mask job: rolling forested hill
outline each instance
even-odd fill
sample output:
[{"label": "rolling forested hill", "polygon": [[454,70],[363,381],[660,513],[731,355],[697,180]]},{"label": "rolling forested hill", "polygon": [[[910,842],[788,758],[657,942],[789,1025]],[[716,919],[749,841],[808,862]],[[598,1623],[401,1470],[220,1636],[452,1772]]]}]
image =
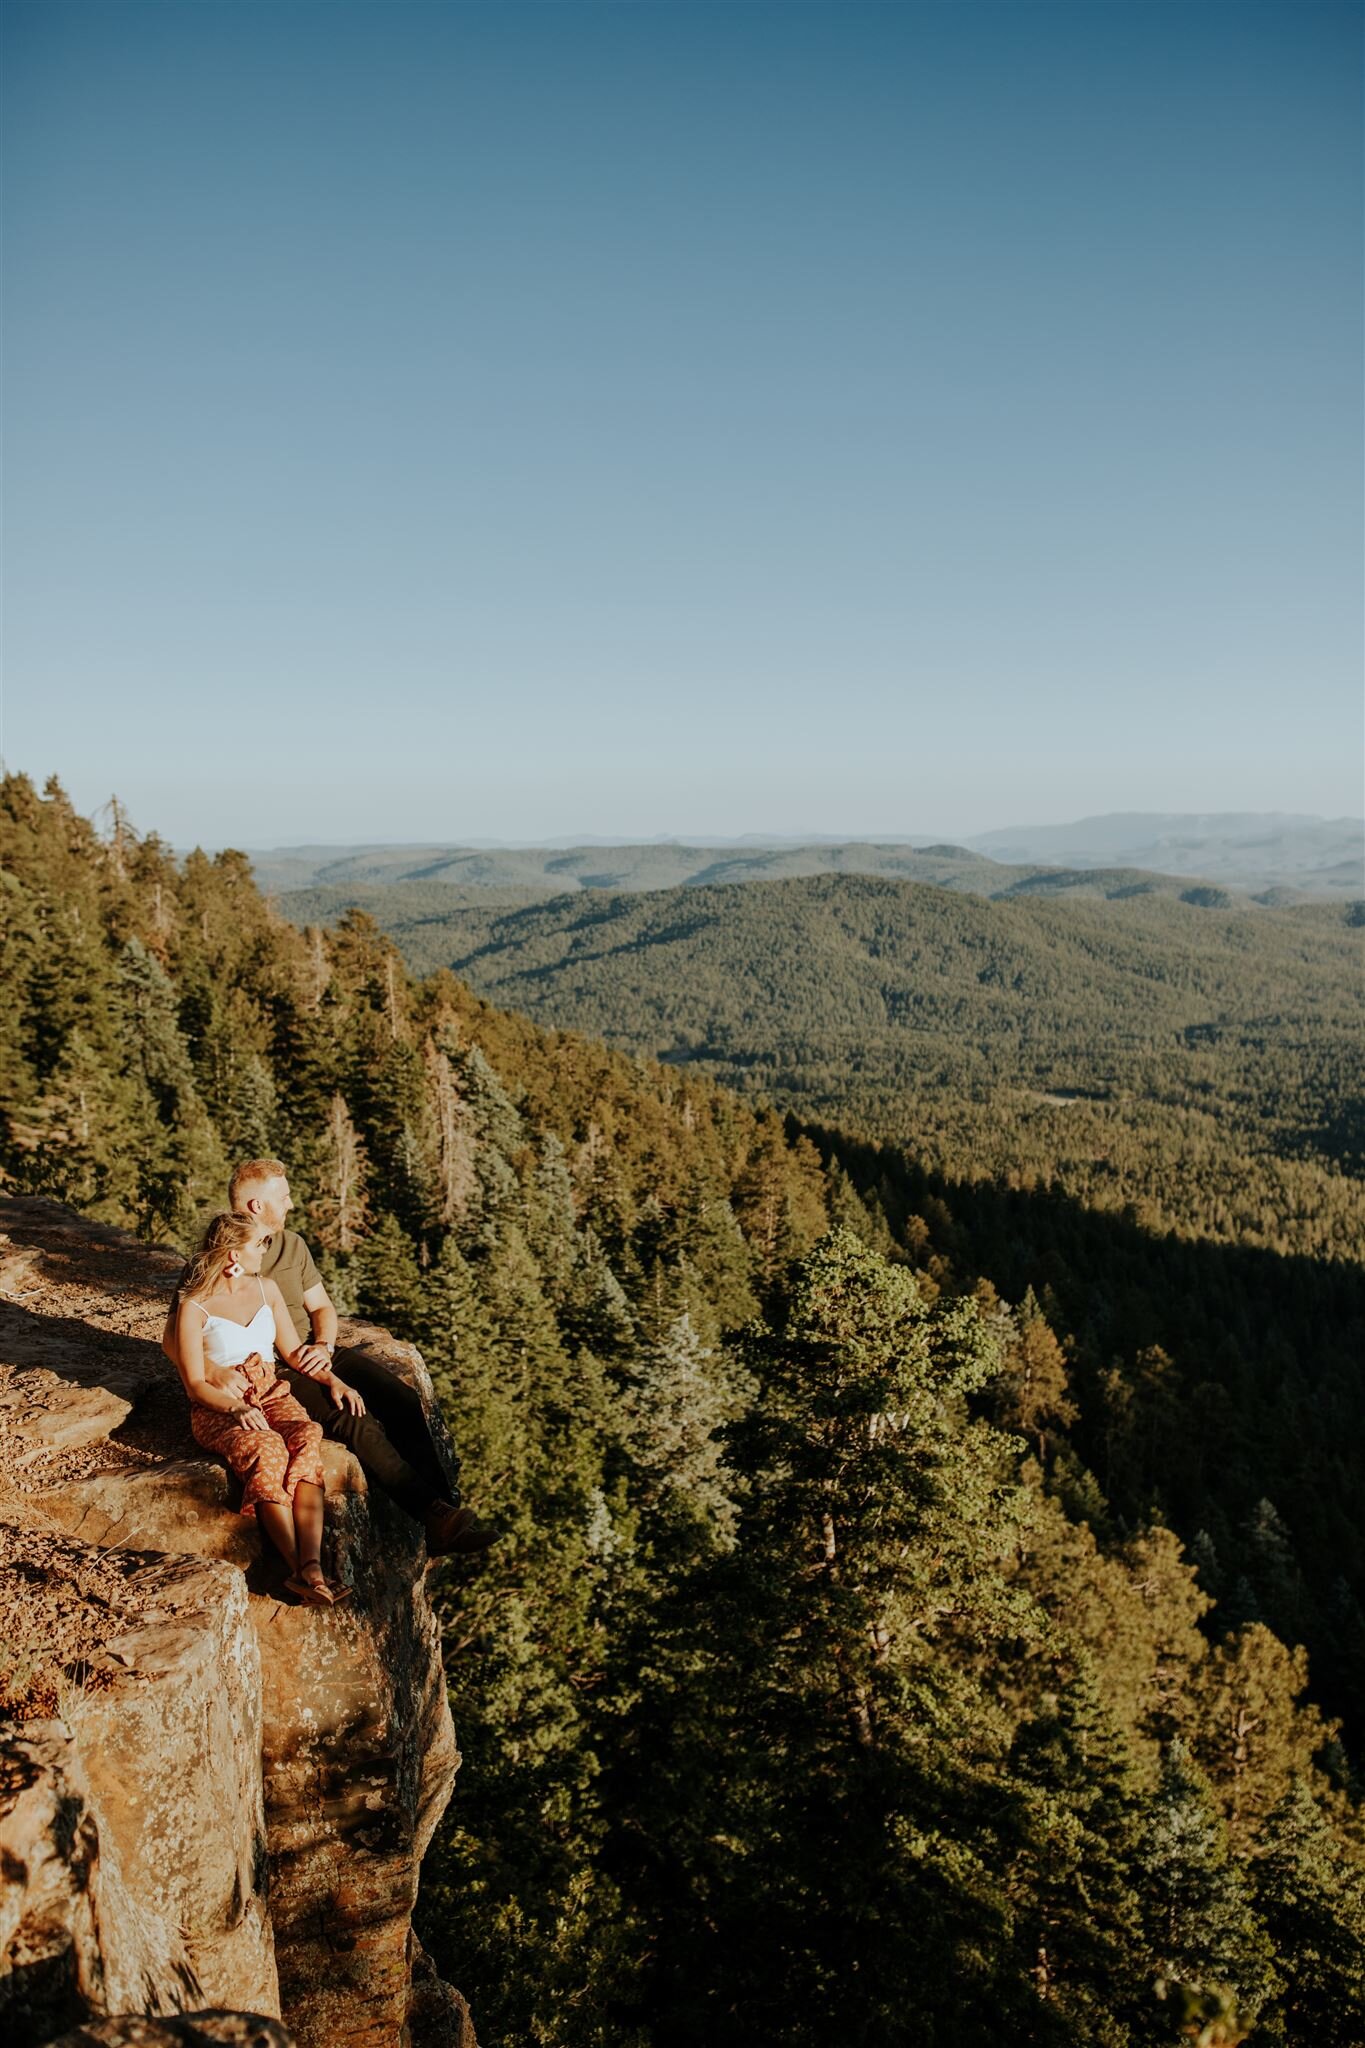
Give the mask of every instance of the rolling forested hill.
[{"label": "rolling forested hill", "polygon": [[[1131,1211],[1147,1228],[1355,1261],[1365,1246],[1365,1042],[1358,1026],[1361,931],[1345,907],[1235,905],[1217,892],[1138,891],[1104,899],[994,901],[876,877],[840,877],[509,904],[474,891],[444,902],[397,888],[363,898],[419,973],[447,965],[496,1002],[719,1079],[811,1119],[909,1146],[919,1162],[957,1178],[1058,1184],[1089,1206]],[[345,899],[288,895],[281,906],[302,920]]]},{"label": "rolling forested hill", "polygon": [[253,869],[262,888],[273,890],[307,888],[342,891],[378,887],[486,889],[545,897],[579,889],[623,892],[801,877],[829,872],[884,874],[988,894],[1027,884],[1034,875],[1056,872],[1033,863],[1012,868],[961,846],[914,847],[860,842],[773,846],[696,846],[668,842],[637,845],[595,844],[564,848],[487,848],[379,846],[370,848],[286,849],[253,855]]},{"label": "rolling forested hill", "polygon": [[451,844],[287,847],[253,853],[252,867],[263,890],[431,884],[555,894],[578,888],[653,889],[799,877],[824,873],[880,874],[994,896],[1040,889],[1108,894],[1135,887],[1182,889],[1211,883],[1271,901],[1316,897],[1340,902],[1360,896],[1365,885],[1365,827],[1359,819],[1324,820],[1275,814],[1213,815],[1128,814],[1086,819],[1068,825],[992,832],[959,844],[896,840],[688,842],[665,840],[633,845],[608,841],[554,847]]},{"label": "rolling forested hill", "polygon": [[[750,2048],[750,2043],[1157,2048],[1214,2027],[1221,2042],[1358,2044],[1365,2026],[1365,1845],[1352,1727],[1332,1725],[1365,1695],[1364,1275],[1353,1263],[1173,1236],[1024,1176],[959,1177],[842,1129],[795,1129],[683,1060],[665,1065],[494,1007],[443,968],[416,979],[369,917],[300,931],[262,900],[242,855],[174,857],[154,839],[97,835],[62,795],[0,780],[0,1176],[161,1239],[186,1243],[242,1153],[283,1152],[334,1292],[422,1344],[461,1453],[466,1490],[502,1527],[485,1569],[455,1562],[437,1578],[463,1771],[418,1901],[424,1944],[462,1977],[484,2036],[513,2048]],[[977,962],[1041,974],[1047,960],[998,941]],[[866,949],[867,919],[834,905],[825,924]],[[583,950],[610,962],[623,934],[586,925]],[[638,953],[689,964],[667,924]],[[804,969],[795,982],[818,1023],[829,991]],[[33,1645],[0,1645],[0,1693]],[[759,981],[769,1003],[787,988],[778,963]],[[704,919],[711,891],[672,899]],[[1096,986],[1118,971],[1095,941]]]}]

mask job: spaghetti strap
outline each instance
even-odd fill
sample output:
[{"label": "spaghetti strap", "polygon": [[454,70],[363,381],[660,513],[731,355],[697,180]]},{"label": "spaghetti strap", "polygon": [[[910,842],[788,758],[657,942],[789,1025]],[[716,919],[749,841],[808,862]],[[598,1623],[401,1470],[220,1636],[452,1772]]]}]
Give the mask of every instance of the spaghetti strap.
[{"label": "spaghetti strap", "polygon": [[263,1278],[258,1274],[258,1285],[261,1295],[262,1305],[268,1307],[269,1305],[264,1289]]}]

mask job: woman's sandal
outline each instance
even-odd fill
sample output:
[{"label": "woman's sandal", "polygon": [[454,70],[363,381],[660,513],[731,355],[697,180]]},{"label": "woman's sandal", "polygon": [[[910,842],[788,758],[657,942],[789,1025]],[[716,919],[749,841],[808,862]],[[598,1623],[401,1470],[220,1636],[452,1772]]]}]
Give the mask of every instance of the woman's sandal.
[{"label": "woman's sandal", "polygon": [[300,1604],[315,1607],[328,1607],[337,1603],[324,1580],[315,1581],[292,1575],[284,1579],[284,1588],[295,1596]]}]

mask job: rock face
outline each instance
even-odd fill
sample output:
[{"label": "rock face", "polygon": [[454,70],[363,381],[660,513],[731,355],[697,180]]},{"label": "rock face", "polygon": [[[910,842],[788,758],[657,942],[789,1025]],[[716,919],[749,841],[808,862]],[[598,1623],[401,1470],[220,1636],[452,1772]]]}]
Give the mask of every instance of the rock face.
[{"label": "rock face", "polygon": [[[232,1508],[227,1474],[193,1443],[179,1381],[159,1350],[160,1327],[179,1262],[49,1203],[0,1200],[0,1710],[13,1717],[0,1723],[0,2031],[12,2042],[47,2042],[67,2028],[102,2041],[197,2037],[117,2031],[111,2015],[257,2015],[283,2022],[301,2048],[364,2040],[367,2048],[474,2048],[467,2013],[417,1949],[410,1922],[421,1856],[450,1795],[458,1762],[419,1531],[377,1493],[342,1446],[326,1444],[328,1568],[353,1588],[351,1601],[334,1611],[292,1607],[271,1596],[257,1528]],[[420,1355],[370,1326],[351,1323],[341,1341],[372,1352],[432,1399]]]},{"label": "rock face", "polygon": [[49,2048],[296,2048],[292,2038],[281,2024],[260,2016],[205,2010],[194,2014],[158,2019],[135,2017],[91,2022],[58,2038]]}]

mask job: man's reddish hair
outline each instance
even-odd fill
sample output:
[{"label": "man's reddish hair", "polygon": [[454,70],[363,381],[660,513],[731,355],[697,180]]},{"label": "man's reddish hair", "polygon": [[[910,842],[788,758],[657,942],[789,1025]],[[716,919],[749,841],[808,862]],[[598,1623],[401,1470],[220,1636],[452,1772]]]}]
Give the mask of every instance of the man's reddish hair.
[{"label": "man's reddish hair", "polygon": [[239,1212],[248,1190],[277,1178],[287,1179],[287,1169],[281,1160],[273,1158],[254,1158],[238,1164],[233,1170],[229,1184],[229,1205],[234,1212]]}]

